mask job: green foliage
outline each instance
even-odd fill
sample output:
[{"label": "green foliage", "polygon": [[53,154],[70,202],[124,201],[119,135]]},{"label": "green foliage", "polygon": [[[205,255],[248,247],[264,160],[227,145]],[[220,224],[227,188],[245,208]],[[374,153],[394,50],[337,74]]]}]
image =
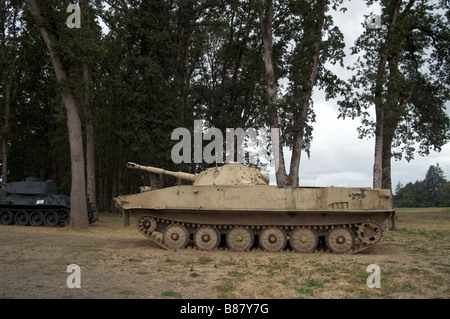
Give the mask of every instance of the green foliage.
[{"label": "green foliage", "polygon": [[413,185],[412,181],[408,183],[403,187],[397,190],[396,194],[394,197],[394,203],[395,207],[426,207],[430,206],[430,202],[427,195],[425,183],[421,181],[416,181]]},{"label": "green foliage", "polygon": [[439,165],[439,164],[430,166],[423,181],[416,181],[413,185],[412,181],[403,186],[399,183],[396,188],[394,199],[394,203],[395,207],[420,207],[441,206],[450,207],[450,182],[447,182]]},{"label": "green foliage", "polygon": [[424,182],[427,189],[428,195],[429,200],[435,205],[432,206],[436,206],[436,202],[438,198],[439,194],[439,190],[440,188],[446,181],[444,174],[442,170],[439,165],[438,163],[436,166],[431,165],[428,170],[426,174]]},{"label": "green foliage", "polygon": [[446,181],[448,182],[445,182],[439,187],[438,192],[437,203],[440,205],[438,206],[446,207],[450,207],[450,181]]},{"label": "green foliage", "polygon": [[[57,85],[53,73],[53,69],[46,53],[46,48],[37,31],[28,24],[28,16],[21,2],[11,0],[5,7],[7,15],[17,11],[16,21],[21,21],[19,29],[15,33],[7,32],[5,47],[11,49],[15,46],[18,55],[12,75],[15,79],[14,86],[14,92],[11,102],[11,116],[8,137],[9,150],[8,181],[22,180],[25,176],[36,176],[46,179],[53,179],[61,186],[64,192],[70,190],[70,179],[66,179],[65,171],[70,172],[70,166],[68,150],[69,145],[65,123],[65,116],[57,89]],[[3,56],[2,63],[12,62],[11,57]],[[4,95],[2,90],[0,96],[0,101],[3,102]],[[3,103],[2,104],[1,111],[4,111]],[[68,184],[68,188],[63,187]]]}]

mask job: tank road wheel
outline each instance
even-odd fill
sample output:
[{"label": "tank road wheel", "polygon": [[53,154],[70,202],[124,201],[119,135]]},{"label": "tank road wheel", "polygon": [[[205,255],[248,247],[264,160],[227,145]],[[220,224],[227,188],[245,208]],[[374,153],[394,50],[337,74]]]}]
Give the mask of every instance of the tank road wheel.
[{"label": "tank road wheel", "polygon": [[7,225],[9,225],[13,223],[14,219],[13,217],[14,217],[13,213],[10,211],[1,211],[0,214],[0,224]]},{"label": "tank road wheel", "polygon": [[174,249],[180,249],[186,247],[187,244],[189,240],[189,233],[185,226],[179,225],[169,225],[164,231],[163,236],[163,240],[164,242],[169,248]]},{"label": "tank road wheel", "polygon": [[29,220],[29,218],[28,213],[24,211],[21,211],[17,213],[15,217],[15,224],[20,226],[24,226],[28,224]]},{"label": "tank road wheel", "polygon": [[262,248],[266,251],[271,252],[277,252],[282,250],[286,247],[287,239],[286,233],[283,229],[272,227],[264,230],[260,233],[259,238],[259,243]]},{"label": "tank road wheel", "polygon": [[326,237],[326,243],[331,252],[338,253],[345,253],[349,251],[353,248],[355,240],[355,236],[351,230],[347,228],[336,228],[329,230],[329,231]]},{"label": "tank road wheel", "polygon": [[357,229],[356,232],[358,234],[358,238],[362,241],[361,242],[368,245],[377,243],[381,239],[382,233],[381,227],[376,222],[372,221],[368,221],[360,224]]},{"label": "tank road wheel", "polygon": [[43,224],[44,220],[44,216],[42,212],[38,211],[35,211],[31,213],[29,219],[31,225],[34,226],[40,226]]},{"label": "tank road wheel", "polygon": [[220,234],[218,230],[216,228],[203,226],[197,229],[194,234],[193,238],[195,246],[200,250],[208,251],[213,250],[218,247],[218,246],[220,242]]},{"label": "tank road wheel", "polygon": [[226,241],[229,248],[235,251],[248,251],[252,246],[254,242],[254,236],[253,232],[249,229],[241,227],[231,229],[226,236]]},{"label": "tank road wheel", "polygon": [[294,229],[291,233],[289,238],[289,242],[292,249],[297,252],[305,253],[312,252],[316,249],[318,242],[318,237],[315,231],[311,229]]},{"label": "tank road wheel", "polygon": [[141,233],[147,236],[148,236],[156,229],[157,223],[155,219],[147,215],[145,215],[141,217],[138,222],[138,228]]},{"label": "tank road wheel", "polygon": [[53,212],[47,212],[44,217],[44,222],[45,226],[52,227],[56,226],[60,220],[60,217],[57,212],[51,211]]}]

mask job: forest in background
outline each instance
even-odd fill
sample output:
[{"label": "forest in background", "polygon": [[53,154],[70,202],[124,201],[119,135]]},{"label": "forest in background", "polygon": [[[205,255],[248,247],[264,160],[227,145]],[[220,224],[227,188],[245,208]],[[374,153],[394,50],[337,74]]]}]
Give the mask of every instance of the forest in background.
[{"label": "forest in background", "polygon": [[[324,90],[327,99],[338,99],[342,117],[361,118],[360,137],[375,136],[374,186],[390,188],[390,159],[404,157],[412,159],[415,153],[426,155],[432,150],[438,150],[450,140],[450,121],[445,112],[445,104],[449,99],[450,68],[449,11],[445,1],[366,1],[368,5],[378,2],[382,9],[379,28],[366,23],[364,31],[353,46],[352,53],[360,56],[354,66],[343,66],[344,39],[339,27],[334,24],[331,13],[336,10],[345,11],[345,1],[311,1],[165,0],[139,1],[130,0],[76,1],[80,9],[80,28],[65,24],[73,11],[68,9],[69,1],[40,1],[0,0],[1,56],[0,101],[3,181],[15,181],[31,175],[56,181],[62,193],[71,194],[72,174],[67,111],[64,107],[64,90],[69,90],[74,100],[81,124],[87,180],[94,178],[94,200],[99,210],[114,210],[112,198],[121,193],[134,193],[143,184],[163,185],[177,183],[174,179],[135,173],[125,168],[128,161],[177,171],[198,172],[208,164],[173,164],[170,151],[176,142],[169,139],[174,128],[183,127],[193,132],[194,119],[202,119],[207,127],[215,127],[224,132],[226,128],[279,128],[281,132],[280,148],[287,145],[293,152],[290,170],[284,164],[277,177],[277,185],[298,186],[298,168],[301,150],[308,151],[313,139],[314,105],[311,96],[314,89]],[[42,35],[43,28],[48,32],[53,54],[58,57],[67,76],[62,79],[55,75],[55,66]],[[331,64],[351,68],[354,74],[348,82],[331,72]],[[370,118],[369,109],[375,109],[376,118]],[[39,15],[29,9],[39,8]]]},{"label": "forest in background", "polygon": [[438,163],[435,165],[431,165],[427,171],[424,180],[414,182],[409,182],[404,186],[400,182],[396,185],[394,199],[394,207],[450,207],[450,181],[447,180],[441,167],[440,167]]}]

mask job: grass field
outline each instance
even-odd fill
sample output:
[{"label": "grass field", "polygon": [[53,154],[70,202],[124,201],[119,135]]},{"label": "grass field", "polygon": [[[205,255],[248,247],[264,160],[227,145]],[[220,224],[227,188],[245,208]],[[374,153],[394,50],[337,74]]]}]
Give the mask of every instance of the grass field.
[{"label": "grass field", "polygon": [[[203,252],[189,249],[174,252],[164,250],[151,243],[139,233],[134,219],[131,227],[123,227],[121,215],[113,213],[101,213],[99,222],[92,225],[88,230],[76,231],[66,228],[0,226],[0,265],[2,273],[0,277],[0,298],[163,298],[203,298],[207,299],[228,298],[326,299],[407,298],[450,298],[450,208],[423,208],[419,209],[397,209],[396,230],[384,233],[382,241],[370,250],[355,255],[339,255],[323,252],[300,254],[291,252],[268,253],[257,250],[247,253],[224,251]],[[65,282],[70,274],[66,271],[69,264],[79,264],[81,272],[81,289],[70,289]],[[367,271],[367,267],[373,264],[378,265],[380,272],[380,288],[368,288],[367,279],[372,273]]]}]

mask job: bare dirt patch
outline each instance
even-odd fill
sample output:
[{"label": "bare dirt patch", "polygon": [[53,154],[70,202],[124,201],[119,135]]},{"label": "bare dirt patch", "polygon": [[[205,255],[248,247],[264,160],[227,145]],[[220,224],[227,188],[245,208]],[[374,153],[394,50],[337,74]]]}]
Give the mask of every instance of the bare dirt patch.
[{"label": "bare dirt patch", "polygon": [[[339,298],[450,298],[449,276],[450,272],[450,209],[411,209],[397,211],[397,231],[384,233],[381,243],[365,252],[352,255],[338,255],[322,252],[307,254],[299,254],[291,252],[268,253],[257,250],[247,253],[224,251],[205,252],[189,249],[174,252],[163,250],[138,233],[134,219],[131,227],[122,227],[121,215],[112,213],[101,213],[99,221],[86,230],[76,231],[67,228],[0,226],[0,269],[0,298],[46,298],[103,298],[107,299],[174,298],[214,299],[219,298],[275,298],[279,299],[308,298],[334,299]],[[379,264],[381,272],[381,288],[367,288],[366,281],[370,274],[366,270],[369,264]],[[81,288],[68,288],[66,281],[70,273],[66,272],[69,264],[79,264],[81,272]]]}]

